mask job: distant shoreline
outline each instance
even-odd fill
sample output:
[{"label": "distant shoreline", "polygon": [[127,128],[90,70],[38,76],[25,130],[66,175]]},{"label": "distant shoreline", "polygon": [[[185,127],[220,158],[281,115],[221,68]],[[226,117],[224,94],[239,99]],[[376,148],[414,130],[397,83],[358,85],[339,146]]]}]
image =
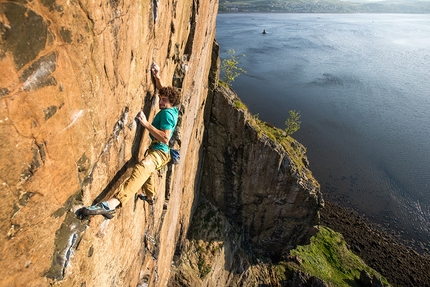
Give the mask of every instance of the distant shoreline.
[{"label": "distant shoreline", "polygon": [[228,1],[228,2],[220,0],[219,7],[219,13],[340,13],[344,14],[355,13],[412,14],[430,14],[430,1],[412,1],[392,2],[388,1],[378,2],[353,2],[333,0],[328,0],[298,1],[293,0],[285,3],[262,4],[258,1],[249,0],[245,1]]},{"label": "distant shoreline", "polygon": [[275,11],[219,11],[218,14],[397,14],[402,14],[421,15],[430,14],[430,12],[295,12]]}]

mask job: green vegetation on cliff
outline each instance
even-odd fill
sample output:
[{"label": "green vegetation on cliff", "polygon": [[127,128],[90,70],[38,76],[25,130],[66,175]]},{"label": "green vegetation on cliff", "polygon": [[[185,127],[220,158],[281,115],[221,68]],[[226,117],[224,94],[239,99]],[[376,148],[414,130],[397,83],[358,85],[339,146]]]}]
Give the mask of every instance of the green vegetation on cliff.
[{"label": "green vegetation on cliff", "polygon": [[[231,86],[231,84],[237,77],[246,72],[243,68],[238,67],[239,63],[239,60],[240,56],[236,56],[236,51],[232,49],[227,51],[230,57],[228,58],[223,59],[221,63],[221,69],[224,80],[224,82],[228,85],[226,86]],[[246,55],[242,55],[243,58]]]},{"label": "green vegetation on cliff", "polygon": [[300,117],[301,117],[300,112],[294,110],[290,110],[289,113],[289,117],[286,119],[285,124],[286,126],[285,131],[287,135],[291,135],[296,132],[300,129],[301,121],[299,121]]},{"label": "green vegetation on cliff", "polygon": [[284,262],[280,265],[289,268],[298,269],[306,273],[319,278],[329,283],[334,286],[361,286],[359,281],[360,275],[363,270],[367,272],[371,277],[375,276],[379,278],[384,285],[389,285],[386,279],[374,270],[366,265],[359,257],[354,254],[347,248],[346,243],[342,235],[326,227],[321,227],[318,233],[312,237],[310,245],[298,246],[289,253],[297,260],[289,262]]},{"label": "green vegetation on cliff", "polygon": [[[288,154],[294,166],[298,173],[306,176],[306,178],[310,179],[316,182],[311,172],[308,168],[309,163],[306,154],[306,149],[303,145],[298,142],[293,138],[285,131],[259,119],[258,114],[253,117],[253,121],[250,122],[258,132],[260,137],[264,135],[276,143],[280,144],[285,150]],[[239,103],[241,103],[238,98],[235,102],[236,109],[246,105]],[[297,116],[294,120],[298,121]]]}]

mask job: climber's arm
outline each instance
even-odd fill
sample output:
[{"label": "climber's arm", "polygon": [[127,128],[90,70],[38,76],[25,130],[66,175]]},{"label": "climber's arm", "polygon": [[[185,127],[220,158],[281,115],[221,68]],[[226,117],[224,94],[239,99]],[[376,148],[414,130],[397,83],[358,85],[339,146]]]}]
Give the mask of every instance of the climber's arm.
[{"label": "climber's arm", "polygon": [[161,89],[163,86],[161,80],[160,74],[160,70],[159,66],[155,63],[154,62],[151,66],[151,71],[155,79],[156,83],[156,87],[157,89]]},{"label": "climber's arm", "polygon": [[137,118],[142,125],[158,140],[162,143],[167,144],[169,143],[171,130],[160,130],[156,128],[150,123],[147,121],[146,117],[142,111],[138,114]]}]

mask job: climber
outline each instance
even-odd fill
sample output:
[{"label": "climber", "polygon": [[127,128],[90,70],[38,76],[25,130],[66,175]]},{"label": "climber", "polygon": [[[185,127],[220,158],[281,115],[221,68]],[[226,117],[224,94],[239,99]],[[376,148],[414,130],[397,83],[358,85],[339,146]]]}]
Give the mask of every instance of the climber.
[{"label": "climber", "polygon": [[144,159],[135,165],[131,175],[120,187],[118,192],[110,199],[82,209],[82,214],[86,216],[93,215],[102,215],[109,219],[114,218],[115,210],[118,206],[122,206],[143,187],[145,194],[137,194],[138,198],[145,201],[150,205],[154,204],[155,198],[155,190],[153,173],[166,165],[171,159],[168,145],[169,141],[172,136],[178,120],[178,110],[176,106],[180,104],[180,93],[175,87],[163,87],[159,74],[160,68],[154,62],[151,66],[151,71],[155,79],[159,95],[159,111],[154,118],[152,124],[148,122],[144,113],[141,110],[137,116],[138,121],[150,132],[150,137],[152,141],[148,149],[145,153]]}]

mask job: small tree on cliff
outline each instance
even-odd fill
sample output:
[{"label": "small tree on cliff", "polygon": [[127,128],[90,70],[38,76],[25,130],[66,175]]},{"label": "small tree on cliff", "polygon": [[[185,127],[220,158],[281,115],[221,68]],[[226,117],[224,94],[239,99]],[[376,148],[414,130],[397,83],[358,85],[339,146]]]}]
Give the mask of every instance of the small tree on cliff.
[{"label": "small tree on cliff", "polygon": [[[223,73],[223,78],[225,83],[229,86],[231,86],[231,84],[237,77],[243,73],[246,73],[246,71],[238,66],[240,57],[235,56],[235,50],[231,49],[226,52],[230,55],[230,58],[227,58],[222,60],[221,69]],[[241,56],[245,56],[244,54]]]},{"label": "small tree on cliff", "polygon": [[301,120],[300,122],[299,120],[301,116],[299,111],[291,110],[289,112],[289,116],[285,122],[286,127],[285,131],[288,137],[300,129]]}]

